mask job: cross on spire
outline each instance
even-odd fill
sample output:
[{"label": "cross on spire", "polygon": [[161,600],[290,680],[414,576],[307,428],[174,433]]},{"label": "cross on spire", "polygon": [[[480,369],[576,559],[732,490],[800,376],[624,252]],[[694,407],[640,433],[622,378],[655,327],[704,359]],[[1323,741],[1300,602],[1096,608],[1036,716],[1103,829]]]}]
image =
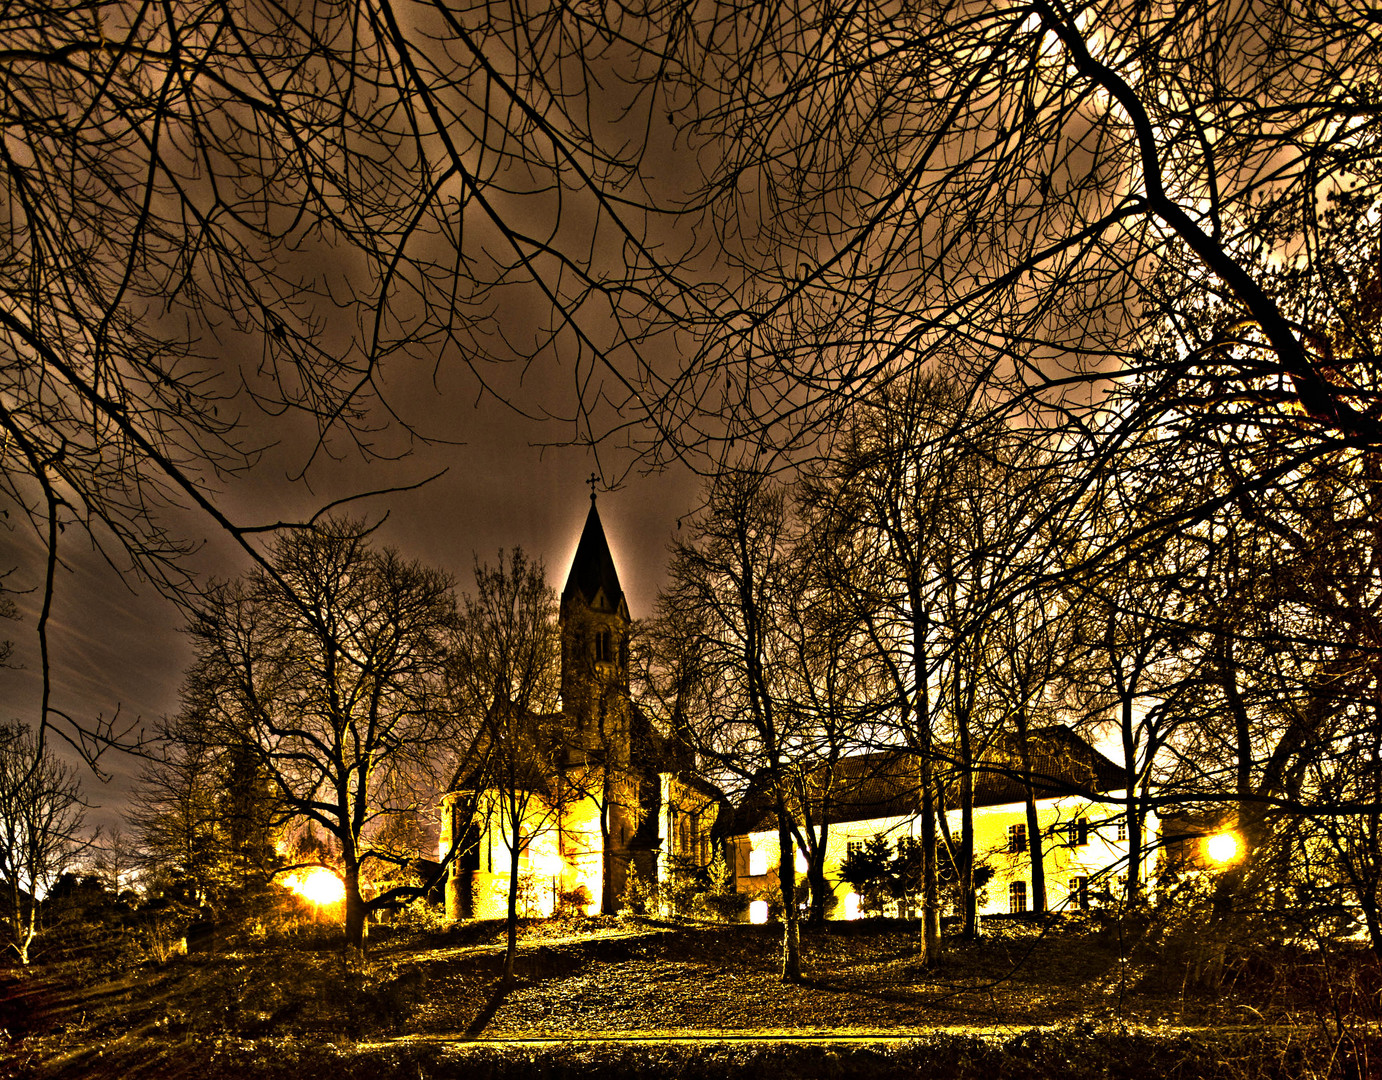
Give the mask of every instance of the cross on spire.
[{"label": "cross on spire", "polygon": [[593,504],[596,499],[596,494],[595,490],[598,480],[596,473],[592,472],[587,482],[591,489],[591,500]]}]

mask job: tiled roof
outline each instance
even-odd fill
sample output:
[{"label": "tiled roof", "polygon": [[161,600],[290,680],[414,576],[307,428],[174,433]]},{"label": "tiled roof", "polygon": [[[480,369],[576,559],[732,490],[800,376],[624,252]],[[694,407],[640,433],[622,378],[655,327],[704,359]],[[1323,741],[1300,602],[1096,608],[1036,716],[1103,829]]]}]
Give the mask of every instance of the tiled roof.
[{"label": "tiled roof", "polygon": [[[1063,795],[1105,792],[1125,787],[1124,771],[1064,724],[1032,730],[1028,737],[1031,776],[1036,798],[1051,798]],[[1007,735],[985,754],[982,769],[975,777],[975,806],[998,805],[1025,800],[1024,776],[1017,738]]]},{"label": "tiled roof", "polygon": [[[814,792],[812,800],[815,821],[823,815],[830,824],[915,815],[921,808],[916,755],[912,751],[899,748],[843,758],[831,768],[818,768],[807,779]],[[1032,731],[1029,736],[1031,774],[1037,799],[1072,794],[1093,794],[1123,787],[1123,773],[1117,766],[1064,724]],[[1007,738],[990,748],[982,759],[974,777],[974,804],[976,808],[1024,801],[1025,787],[1015,739]],[[758,777],[735,812],[731,836],[775,828],[772,803],[762,778]],[[945,782],[946,810],[959,808],[959,780],[946,747],[937,747],[936,777]]]}]

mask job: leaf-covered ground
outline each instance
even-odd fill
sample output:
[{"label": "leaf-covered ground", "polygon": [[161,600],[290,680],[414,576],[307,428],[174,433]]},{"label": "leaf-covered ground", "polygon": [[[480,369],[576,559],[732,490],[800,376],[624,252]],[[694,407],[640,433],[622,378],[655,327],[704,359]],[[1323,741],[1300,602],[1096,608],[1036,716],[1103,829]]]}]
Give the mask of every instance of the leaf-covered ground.
[{"label": "leaf-covered ground", "polygon": [[[1127,1029],[1170,1036],[1241,1029],[1324,1030],[1343,997],[1335,990],[1365,981],[1372,962],[1360,954],[1352,971],[1315,969],[1308,953],[1237,966],[1214,992],[1195,989],[1191,963],[1131,948],[1114,934],[1067,927],[1010,927],[976,942],[951,941],[944,965],[930,970],[919,963],[914,932],[902,927],[836,926],[803,933],[804,983],[785,986],[780,978],[780,931],[775,927],[661,924],[647,921],[583,920],[569,924],[535,924],[523,929],[516,985],[501,995],[502,928],[476,923],[443,933],[378,933],[363,959],[323,939],[227,944],[222,951],[123,968],[74,959],[28,972],[0,971],[0,1076],[100,1076],[145,1061],[154,1076],[204,1055],[206,1046],[304,1047],[446,1045],[468,1040],[573,1039],[814,1035],[835,1039],[951,1033],[1009,1040],[1035,1027],[1064,1030]],[[310,1076],[310,1068],[295,1066],[287,1075]]]}]

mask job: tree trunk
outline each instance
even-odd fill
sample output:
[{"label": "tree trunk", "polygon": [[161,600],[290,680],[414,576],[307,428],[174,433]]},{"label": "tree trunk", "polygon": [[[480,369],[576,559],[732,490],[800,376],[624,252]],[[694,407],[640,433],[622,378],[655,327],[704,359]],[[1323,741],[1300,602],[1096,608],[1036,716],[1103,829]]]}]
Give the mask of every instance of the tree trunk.
[{"label": "tree trunk", "polygon": [[923,883],[923,961],[928,967],[940,963],[942,950],[940,926],[940,901],[937,850],[937,809],[932,772],[932,764],[929,748],[921,764],[922,803]]},{"label": "tree trunk", "polygon": [[1023,776],[1028,845],[1032,882],[1031,911],[1044,914],[1049,908],[1044,863],[1044,854],[1040,823],[1037,811],[1028,738],[1029,730],[1025,709],[1019,709],[1017,715],[1019,751]]},{"label": "tree trunk", "polygon": [[363,950],[364,946],[366,909],[359,885],[359,865],[352,860],[347,860],[344,872],[344,904],[345,936],[347,945],[353,948]]},{"label": "tree trunk", "polygon": [[1124,751],[1124,774],[1126,802],[1126,825],[1128,848],[1125,901],[1128,908],[1136,906],[1140,899],[1142,890],[1141,873],[1142,825],[1136,797],[1137,769],[1134,729],[1133,702],[1131,695],[1126,695],[1122,703],[1122,723]]},{"label": "tree trunk", "polygon": [[923,963],[930,966],[940,963],[942,951],[940,924],[941,910],[938,858],[938,814],[944,814],[943,799],[939,798],[934,773],[933,738],[928,687],[925,676],[925,665],[916,660],[925,654],[927,628],[919,583],[913,578],[909,583],[909,595],[913,603],[912,638],[913,672],[912,701],[916,716],[916,739],[918,755],[918,781],[921,791],[923,862]]},{"label": "tree trunk", "polygon": [[801,981],[799,921],[795,892],[795,863],[792,839],[784,808],[779,808],[779,883],[784,906],[784,933],[782,981],[795,983]]},{"label": "tree trunk", "polygon": [[611,808],[608,787],[608,768],[606,765],[602,779],[603,797],[599,815],[602,853],[601,915],[617,915],[619,897],[615,895],[613,876],[614,854],[611,848],[612,828],[611,819]]},{"label": "tree trunk", "polygon": [[10,904],[15,940],[12,945],[22,966],[28,967],[30,961],[29,950],[37,930],[37,903],[31,898],[26,904],[20,892],[17,882],[11,882],[11,891]]},{"label": "tree trunk", "polygon": [[1126,906],[1131,909],[1140,903],[1143,892],[1143,884],[1141,878],[1141,868],[1143,844],[1143,820],[1137,808],[1130,799],[1127,815],[1128,860],[1127,867],[1127,886],[1125,892]]},{"label": "tree trunk", "polygon": [[515,837],[511,851],[506,921],[506,946],[501,983],[504,988],[511,987],[515,980],[517,905],[519,875],[518,871],[520,854],[521,830],[515,828]]},{"label": "tree trunk", "polygon": [[1044,914],[1048,909],[1047,887],[1044,864],[1044,849],[1039,818],[1032,786],[1028,782],[1025,794],[1027,830],[1032,882],[1031,911]]},{"label": "tree trunk", "polygon": [[600,693],[598,727],[602,758],[600,783],[601,795],[599,819],[601,833],[602,857],[601,915],[613,915],[618,913],[620,898],[614,887],[615,854],[612,849],[613,822],[612,818],[614,785],[611,760],[612,756],[608,726],[608,693]]},{"label": "tree trunk", "polygon": [[974,822],[973,817],[974,795],[973,787],[974,771],[971,756],[971,746],[967,719],[960,722],[961,794],[961,837],[959,874],[963,908],[963,937],[972,940],[978,936],[977,898],[974,886]]},{"label": "tree trunk", "polygon": [[1227,634],[1222,634],[1219,646],[1219,676],[1226,703],[1234,723],[1236,750],[1235,789],[1238,812],[1236,826],[1242,849],[1237,863],[1219,875],[1211,910],[1212,918],[1217,922],[1226,921],[1233,917],[1237,896],[1246,878],[1245,870],[1255,855],[1262,833],[1260,814],[1253,803],[1251,723],[1247,708],[1238,689],[1234,659]]},{"label": "tree trunk", "polygon": [[833,893],[828,884],[824,870],[824,865],[828,839],[827,826],[823,824],[817,839],[815,854],[811,857],[808,869],[808,881],[810,892],[810,924],[819,926],[825,924],[827,912],[827,900]]},{"label": "tree trunk", "polygon": [[14,928],[15,940],[11,946],[19,957],[21,964],[27,967],[28,961],[28,942],[25,938],[24,929],[26,925],[23,915],[17,880],[9,880],[7,884],[6,904],[11,924]]}]

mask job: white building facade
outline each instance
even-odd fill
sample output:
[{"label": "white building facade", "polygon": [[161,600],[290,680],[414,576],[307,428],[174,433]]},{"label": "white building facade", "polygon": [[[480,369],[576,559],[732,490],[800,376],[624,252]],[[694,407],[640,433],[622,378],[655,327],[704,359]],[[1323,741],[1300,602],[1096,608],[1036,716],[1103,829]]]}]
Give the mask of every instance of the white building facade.
[{"label": "white building facade", "polygon": [[[1046,911],[1056,912],[1086,909],[1123,896],[1130,858],[1124,790],[1111,786],[1121,780],[1121,770],[1068,728],[1059,726],[1032,733],[1041,743],[1040,752],[1028,755],[1046,891]],[[859,895],[839,875],[850,850],[882,835],[896,851],[900,841],[920,842],[922,831],[920,801],[907,756],[898,752],[864,756],[841,763],[811,817],[825,823],[825,878],[836,895],[830,918],[847,919],[870,913]],[[975,864],[988,867],[993,875],[979,891],[979,915],[1018,914],[1035,910],[1036,902],[1025,771],[1015,767],[1015,755],[999,753],[980,762],[976,769],[973,815]],[[740,829],[729,840],[738,891],[751,893],[778,888],[779,843],[776,822],[759,807],[757,811],[742,807],[735,820]],[[1149,814],[1143,824],[1140,877],[1144,884],[1152,880],[1159,827],[1155,814]],[[958,849],[963,814],[957,806],[947,805],[943,834]],[[889,902],[881,914],[917,917],[919,897]],[[807,871],[806,853],[797,849],[794,866],[799,877]]]}]

